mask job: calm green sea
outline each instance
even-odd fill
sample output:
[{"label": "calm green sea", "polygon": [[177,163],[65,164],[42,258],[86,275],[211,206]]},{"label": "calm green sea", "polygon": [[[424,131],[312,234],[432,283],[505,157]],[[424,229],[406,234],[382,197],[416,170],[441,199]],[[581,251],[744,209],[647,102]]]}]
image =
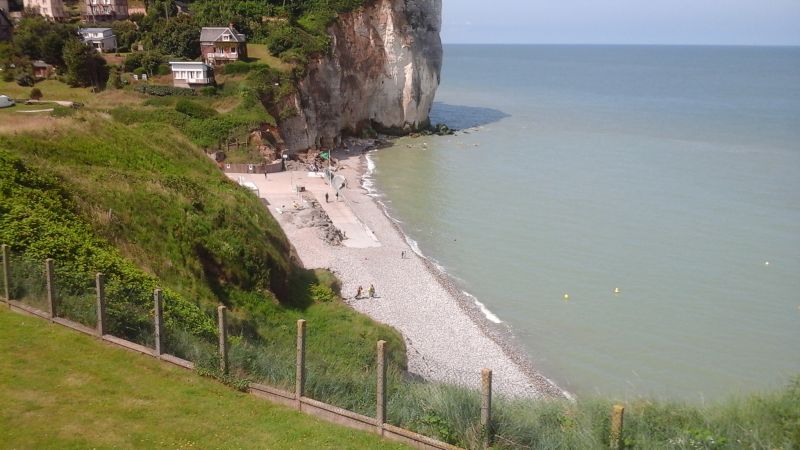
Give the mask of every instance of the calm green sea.
[{"label": "calm green sea", "polygon": [[423,254],[436,262],[515,334],[542,373],[576,394],[643,395],[700,400],[778,387],[800,371],[800,48],[537,46],[447,46],[441,85],[432,118],[469,131],[456,136],[403,139],[393,148],[373,153],[375,187],[390,211]]}]

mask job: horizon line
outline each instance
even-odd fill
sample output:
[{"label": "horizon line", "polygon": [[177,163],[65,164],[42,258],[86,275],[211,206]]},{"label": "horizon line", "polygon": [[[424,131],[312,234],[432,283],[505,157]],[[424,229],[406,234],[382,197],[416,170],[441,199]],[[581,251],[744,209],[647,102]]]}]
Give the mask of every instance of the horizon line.
[{"label": "horizon line", "polygon": [[510,42],[506,43],[494,42],[444,42],[443,40],[442,45],[481,45],[486,46],[493,45],[516,46],[647,46],[654,47],[658,46],[663,47],[800,47],[800,43],[788,44],[771,43],[767,44],[762,43],[754,44],[740,44],[730,43],[726,44],[714,43],[566,43],[544,42],[537,43],[535,42]]}]

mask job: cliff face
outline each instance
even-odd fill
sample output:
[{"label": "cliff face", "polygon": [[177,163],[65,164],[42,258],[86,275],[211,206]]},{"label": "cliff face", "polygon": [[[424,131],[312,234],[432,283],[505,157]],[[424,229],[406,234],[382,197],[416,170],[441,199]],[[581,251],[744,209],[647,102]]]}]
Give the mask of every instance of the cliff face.
[{"label": "cliff face", "polygon": [[428,124],[428,116],[440,79],[442,60],[442,47],[439,33],[441,28],[441,0],[374,0],[361,9],[341,15],[329,29],[332,45],[330,53],[310,62],[305,78],[298,83],[298,93],[286,99],[280,107],[282,111],[296,110],[295,116],[279,119],[279,125],[288,150],[295,151],[321,146],[329,147],[335,145],[342,133],[357,134],[370,125],[378,131],[407,132]]}]

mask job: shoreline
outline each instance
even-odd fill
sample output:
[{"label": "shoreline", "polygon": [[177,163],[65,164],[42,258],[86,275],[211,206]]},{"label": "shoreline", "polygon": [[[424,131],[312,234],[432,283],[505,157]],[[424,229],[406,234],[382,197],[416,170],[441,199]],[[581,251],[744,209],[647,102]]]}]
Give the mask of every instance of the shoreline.
[{"label": "shoreline", "polygon": [[[268,175],[228,174],[234,181],[248,181],[255,185],[292,245],[301,264],[308,269],[328,269],[340,279],[342,296],[349,306],[379,322],[393,327],[401,333],[405,342],[409,372],[426,380],[479,388],[481,368],[493,369],[493,388],[497,393],[513,397],[534,398],[573,398],[570,394],[539,373],[523,350],[515,344],[508,325],[492,323],[481,311],[476,299],[458,288],[454,280],[418,251],[385,206],[369,188],[371,183],[366,145],[361,142],[332,153],[339,162],[338,174],[348,179],[341,199],[334,199],[333,192],[321,177],[305,172],[294,171]],[[325,240],[319,215],[341,231],[345,238],[341,245],[332,245]],[[376,287],[377,298],[353,298],[358,286],[365,289],[372,284]],[[297,186],[302,186],[305,192],[299,193]]]},{"label": "shoreline", "polygon": [[[412,251],[419,257],[436,280],[456,301],[458,305],[462,310],[484,334],[501,348],[506,357],[518,366],[531,381],[535,385],[546,388],[542,391],[543,396],[558,397],[574,400],[574,395],[558,386],[555,382],[538,372],[535,368],[532,360],[517,341],[508,325],[492,313],[478,298],[460,288],[455,281],[443,268],[422,252],[414,240],[414,245],[408,244]],[[402,222],[391,216],[385,203],[378,199],[380,195],[376,189],[372,193],[370,188],[364,186],[363,180],[371,180],[373,163],[368,154],[379,151],[379,148],[364,153],[362,157],[362,169],[359,176],[362,180],[361,186],[379,209],[380,208],[395,230],[407,242],[413,239],[405,233],[401,226]],[[497,322],[493,321],[490,316],[496,318]],[[367,166],[367,170],[363,170],[363,166]]]}]

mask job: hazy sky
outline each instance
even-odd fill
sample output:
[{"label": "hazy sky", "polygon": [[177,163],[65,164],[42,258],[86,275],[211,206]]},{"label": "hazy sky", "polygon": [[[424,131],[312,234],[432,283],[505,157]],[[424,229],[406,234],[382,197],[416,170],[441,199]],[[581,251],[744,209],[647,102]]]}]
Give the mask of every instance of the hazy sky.
[{"label": "hazy sky", "polygon": [[445,43],[575,43],[678,44],[800,45],[800,0],[467,0],[443,0],[443,28],[442,37]]}]

